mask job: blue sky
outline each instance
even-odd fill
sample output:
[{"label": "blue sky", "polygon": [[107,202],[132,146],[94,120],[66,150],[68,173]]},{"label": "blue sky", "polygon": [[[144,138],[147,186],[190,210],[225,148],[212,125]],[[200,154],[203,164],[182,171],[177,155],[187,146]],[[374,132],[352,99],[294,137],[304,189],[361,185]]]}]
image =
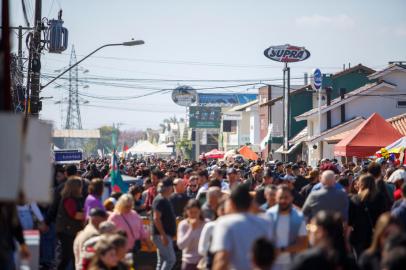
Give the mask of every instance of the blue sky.
[{"label": "blue sky", "polygon": [[[78,59],[99,46],[111,42],[122,42],[132,38],[145,40],[145,45],[133,47],[114,47],[104,49],[83,63],[82,67],[90,71],[82,77],[114,77],[119,84],[122,78],[169,79],[177,80],[186,79],[202,80],[279,79],[282,75],[282,64],[265,58],[262,51],[271,45],[290,44],[307,47],[312,56],[304,62],[291,64],[292,78],[299,78],[317,66],[325,73],[341,70],[344,63],[354,65],[360,63],[376,69],[382,68],[391,60],[406,60],[406,1],[355,1],[346,0],[336,1],[310,0],[283,1],[261,0],[245,1],[237,0],[173,1],[103,0],[43,0],[43,17],[56,18],[58,9],[62,7],[64,24],[69,29],[69,45],[74,44]],[[105,124],[121,122],[124,129],[135,129],[156,128],[163,119],[172,115],[184,117],[185,109],[174,104],[170,97],[170,92],[137,99],[114,101],[87,98],[89,106],[81,106],[83,128],[95,128]],[[123,97],[149,93],[145,86],[156,89],[177,87],[180,82],[155,82],[151,84],[139,83],[138,87],[126,88],[87,83],[90,87],[79,90],[86,95]],[[53,121],[59,129],[66,113],[66,104],[60,105],[53,103],[68,96],[65,89],[50,87],[43,90],[42,96],[54,98],[44,101],[41,117]],[[56,74],[55,70],[69,65],[70,48],[62,54],[43,53],[42,70],[49,74]],[[12,0],[11,5],[11,15],[12,25],[24,24],[21,2]],[[188,83],[194,87],[234,85],[234,82],[222,83],[203,82]],[[214,91],[219,92],[256,92],[252,87],[241,87]],[[30,19],[33,13],[34,0],[26,0]],[[293,84],[300,84],[302,79],[296,79]],[[12,35],[16,45],[16,35]]]}]

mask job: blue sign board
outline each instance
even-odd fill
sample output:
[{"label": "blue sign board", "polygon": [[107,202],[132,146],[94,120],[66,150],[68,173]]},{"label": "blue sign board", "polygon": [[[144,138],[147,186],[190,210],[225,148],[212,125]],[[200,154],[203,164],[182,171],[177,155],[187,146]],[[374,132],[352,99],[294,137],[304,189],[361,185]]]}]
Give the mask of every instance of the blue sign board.
[{"label": "blue sign board", "polygon": [[223,94],[211,93],[199,93],[198,96],[198,105],[203,106],[229,107],[230,107],[247,103],[257,99],[258,94],[232,94],[227,93]]},{"label": "blue sign board", "polygon": [[82,159],[82,152],[81,152],[78,150],[56,150],[55,152],[54,150],[55,158],[55,162],[74,162],[81,161]]},{"label": "blue sign board", "polygon": [[318,68],[314,70],[313,75],[312,85],[314,90],[320,90],[320,89],[322,85],[322,74],[320,70],[320,68],[319,70]]}]

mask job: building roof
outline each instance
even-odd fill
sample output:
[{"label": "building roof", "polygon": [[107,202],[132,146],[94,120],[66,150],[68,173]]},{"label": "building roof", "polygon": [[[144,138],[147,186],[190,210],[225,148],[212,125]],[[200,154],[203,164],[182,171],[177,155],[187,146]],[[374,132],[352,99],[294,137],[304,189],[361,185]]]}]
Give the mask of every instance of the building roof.
[{"label": "building roof", "polygon": [[257,99],[255,100],[254,100],[244,104],[235,106],[228,110],[228,111],[232,112],[233,111],[242,111],[249,107],[250,107],[258,103],[260,101]]},{"label": "building roof", "polygon": [[401,71],[406,72],[406,66],[399,64],[391,64],[387,66],[387,67],[368,76],[369,79],[376,79],[386,75],[394,71]]},{"label": "building roof", "polygon": [[[323,131],[320,135],[316,135],[306,140],[307,142],[316,141],[320,141],[320,139],[322,139],[326,137],[330,134],[335,134],[333,133],[341,129],[349,127],[354,126],[353,128],[357,127],[360,124],[364,121],[364,118],[359,116],[350,120],[335,126],[327,130]],[[352,128],[348,128],[351,130],[352,130]]]},{"label": "building roof", "polygon": [[366,72],[367,74],[371,74],[375,72],[377,72],[376,71],[372,69],[361,64],[357,64],[359,65],[354,66],[351,68],[345,69],[339,72],[333,74],[332,76],[333,78],[337,78],[353,72],[355,71],[362,70]]},{"label": "building roof", "polygon": [[[306,85],[301,87],[297,89],[295,89],[290,92],[290,95],[295,95],[308,90],[311,88],[311,85],[309,84]],[[283,98],[283,96],[279,96],[266,102],[261,103],[259,106],[263,106],[272,105],[278,101],[282,100]],[[292,89],[292,87],[290,88]]]},{"label": "building roof", "polygon": [[100,131],[99,129],[93,130],[78,130],[68,129],[70,130],[64,129],[66,130],[53,130],[52,135],[53,138],[100,138]]},{"label": "building roof", "polygon": [[[365,94],[370,91],[372,91],[378,88],[383,87],[395,88],[396,85],[389,83],[385,81],[380,81],[382,82],[376,82],[367,84],[357,89],[346,94],[342,100],[340,96],[332,101],[330,105],[324,104],[326,105],[321,106],[321,113],[324,113],[329,111],[356,98],[360,96],[360,94]],[[295,117],[295,120],[298,121],[306,120],[308,117],[318,113],[319,109],[320,108],[315,108],[313,109],[308,111],[300,115]]]},{"label": "building roof", "polygon": [[[371,74],[375,72],[376,71],[372,69],[361,64],[359,64],[355,66],[351,68],[350,68],[337,72],[333,74],[332,75],[333,78],[337,78],[356,71],[360,70],[364,70],[367,74]],[[295,95],[308,90],[311,90],[311,84],[307,84],[295,90],[291,91],[291,95]],[[259,105],[261,106],[272,105],[276,102],[283,99],[283,95],[263,103]]]},{"label": "building roof", "polygon": [[308,128],[306,125],[306,127],[302,129],[299,133],[290,140],[289,141],[290,144],[292,144],[306,140],[306,139],[308,135]]},{"label": "building roof", "polygon": [[[403,135],[406,136],[406,113],[400,115],[398,115],[391,118],[385,120],[388,122],[397,130]],[[349,135],[354,130],[348,130],[330,137],[326,138],[325,141],[330,144],[334,144],[340,141]]]},{"label": "building roof", "polygon": [[333,144],[337,143],[349,135],[355,129],[351,129],[338,134],[332,136],[325,139],[325,141],[329,144]]},{"label": "building roof", "polygon": [[403,135],[406,136],[406,113],[400,115],[387,119],[388,122]]}]

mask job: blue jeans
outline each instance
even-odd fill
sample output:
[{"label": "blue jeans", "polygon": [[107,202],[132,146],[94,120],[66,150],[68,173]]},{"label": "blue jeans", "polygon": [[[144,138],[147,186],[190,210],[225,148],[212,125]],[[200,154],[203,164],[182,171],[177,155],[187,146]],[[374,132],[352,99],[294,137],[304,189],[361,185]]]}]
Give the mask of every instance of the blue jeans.
[{"label": "blue jeans", "polygon": [[153,237],[153,241],[157,248],[157,263],[156,270],[171,270],[175,264],[176,262],[176,258],[172,240],[169,236],[168,239],[168,245],[166,246],[163,245],[160,235],[154,235]]}]

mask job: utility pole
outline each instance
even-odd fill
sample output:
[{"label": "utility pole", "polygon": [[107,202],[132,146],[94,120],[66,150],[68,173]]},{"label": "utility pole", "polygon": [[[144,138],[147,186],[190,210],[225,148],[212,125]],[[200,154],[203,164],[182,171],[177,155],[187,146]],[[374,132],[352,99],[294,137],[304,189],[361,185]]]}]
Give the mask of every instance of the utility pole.
[{"label": "utility pole", "polygon": [[[290,104],[290,68],[288,67],[288,63],[285,63],[285,67],[283,71],[283,103],[284,107],[283,114],[284,123],[283,134],[284,139],[283,146],[283,150],[287,152],[289,148],[289,134],[290,124],[289,126],[290,118],[290,112],[289,108]],[[286,162],[288,158],[288,154],[285,154],[285,160]],[[286,83],[285,81],[286,78]]]},{"label": "utility pole", "polygon": [[28,85],[27,91],[29,95],[28,98],[28,106],[25,110],[29,109],[31,110],[31,114],[37,117],[39,113],[41,105],[39,100],[40,84],[40,76],[41,64],[40,60],[41,54],[41,39],[42,21],[41,23],[42,15],[42,0],[35,0],[35,15],[33,39],[30,45],[30,50],[29,73],[27,85]]}]

